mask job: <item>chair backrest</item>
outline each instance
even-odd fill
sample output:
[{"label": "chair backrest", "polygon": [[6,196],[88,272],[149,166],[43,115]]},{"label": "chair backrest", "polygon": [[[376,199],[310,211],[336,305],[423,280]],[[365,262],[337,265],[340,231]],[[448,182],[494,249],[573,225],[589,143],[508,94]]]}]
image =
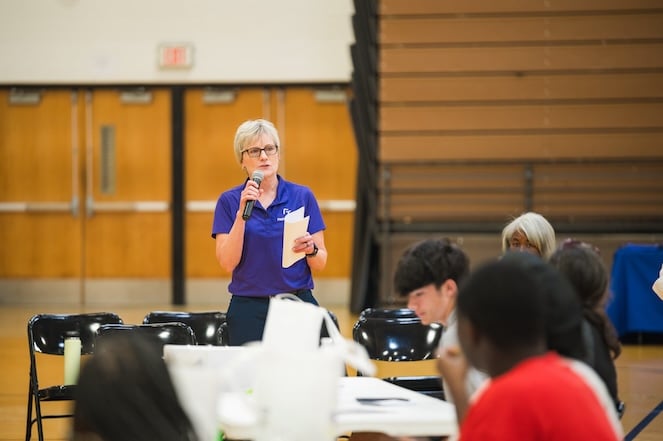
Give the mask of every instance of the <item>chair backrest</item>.
[{"label": "chair backrest", "polygon": [[361,312],[353,328],[353,339],[365,347],[371,359],[382,361],[415,361],[426,360],[434,357],[443,329],[440,324],[423,325],[420,320],[412,310],[404,308],[395,309],[383,308],[369,308]]},{"label": "chair backrest", "polygon": [[163,346],[164,344],[197,345],[195,334],[189,325],[179,322],[170,322],[168,323],[142,324],[110,324],[100,326],[97,330],[96,338],[97,340],[109,337],[121,332],[132,332],[146,335],[159,342]]},{"label": "chair backrest", "polygon": [[31,353],[36,352],[54,355],[64,355],[64,342],[68,332],[78,331],[81,341],[81,354],[93,354],[96,331],[100,326],[110,324],[123,324],[122,320],[117,314],[106,312],[97,312],[95,313],[71,314],[36,314],[28,321],[28,340]]},{"label": "chair backrest", "polygon": [[203,345],[226,346],[228,342],[226,313],[219,311],[191,312],[170,311],[151,311],[143,319],[143,324],[149,324],[175,322],[183,323],[189,326],[193,330],[198,345]]}]

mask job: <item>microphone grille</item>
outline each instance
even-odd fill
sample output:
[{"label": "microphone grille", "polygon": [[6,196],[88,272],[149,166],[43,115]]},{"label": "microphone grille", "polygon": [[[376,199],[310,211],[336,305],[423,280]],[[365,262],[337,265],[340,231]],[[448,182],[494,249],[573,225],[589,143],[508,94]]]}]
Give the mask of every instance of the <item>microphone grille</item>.
[{"label": "microphone grille", "polygon": [[263,180],[264,176],[263,172],[259,170],[255,170],[252,174],[252,180],[257,182],[259,183]]}]

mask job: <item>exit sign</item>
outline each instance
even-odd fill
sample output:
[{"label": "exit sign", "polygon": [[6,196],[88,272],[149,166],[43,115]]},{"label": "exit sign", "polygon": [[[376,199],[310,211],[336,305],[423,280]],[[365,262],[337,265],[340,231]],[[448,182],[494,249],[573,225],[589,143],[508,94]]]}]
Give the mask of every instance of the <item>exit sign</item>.
[{"label": "exit sign", "polygon": [[191,68],[193,65],[193,46],[189,44],[161,44],[158,49],[158,57],[159,67],[164,68]]}]

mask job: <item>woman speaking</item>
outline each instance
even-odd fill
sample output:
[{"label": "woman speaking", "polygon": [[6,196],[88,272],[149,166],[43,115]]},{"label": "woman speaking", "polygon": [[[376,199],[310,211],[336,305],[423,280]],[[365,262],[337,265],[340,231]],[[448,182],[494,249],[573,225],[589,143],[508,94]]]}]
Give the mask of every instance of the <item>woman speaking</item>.
[{"label": "woman speaking", "polygon": [[[228,289],[232,295],[227,313],[229,340],[230,345],[241,345],[247,342],[261,340],[271,296],[282,293],[292,293],[305,302],[318,304],[311,292],[314,286],[311,269],[320,270],[326,266],[327,253],[324,241],[325,225],[317,202],[310,188],[284,180],[278,173],[280,154],[280,143],[277,131],[272,122],[258,119],[244,122],[238,127],[234,142],[234,150],[237,160],[248,177],[245,182],[222,193],[217,202],[213,221],[212,236],[216,242],[216,258],[222,268],[233,274]],[[301,213],[303,219],[308,218],[308,225],[305,232],[295,237],[288,243],[284,242],[285,217],[292,212]]]}]

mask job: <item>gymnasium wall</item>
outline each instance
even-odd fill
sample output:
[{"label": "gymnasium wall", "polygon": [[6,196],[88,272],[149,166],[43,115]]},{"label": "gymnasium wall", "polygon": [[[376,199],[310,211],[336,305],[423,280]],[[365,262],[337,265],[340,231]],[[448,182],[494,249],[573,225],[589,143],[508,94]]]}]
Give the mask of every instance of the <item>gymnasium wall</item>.
[{"label": "gymnasium wall", "polygon": [[392,299],[389,271],[406,242],[432,235],[448,235],[459,238],[480,259],[499,251],[499,241],[486,248],[486,237],[497,235],[508,219],[525,211],[536,211],[549,218],[561,235],[593,237],[612,251],[630,237],[638,241],[659,241],[663,230],[663,3],[652,0],[447,1],[443,0],[379,0],[378,5],[379,155],[380,181],[378,222],[381,226],[382,298]]},{"label": "gymnasium wall", "polygon": [[[352,71],[349,50],[353,37],[351,26],[352,4],[351,0],[282,0],[278,1],[250,0],[235,1],[227,0],[113,0],[23,0],[0,2],[0,84],[106,84],[277,83],[295,83],[348,82]],[[160,45],[190,45],[192,52],[191,67],[177,69],[159,68],[158,56]]]}]

